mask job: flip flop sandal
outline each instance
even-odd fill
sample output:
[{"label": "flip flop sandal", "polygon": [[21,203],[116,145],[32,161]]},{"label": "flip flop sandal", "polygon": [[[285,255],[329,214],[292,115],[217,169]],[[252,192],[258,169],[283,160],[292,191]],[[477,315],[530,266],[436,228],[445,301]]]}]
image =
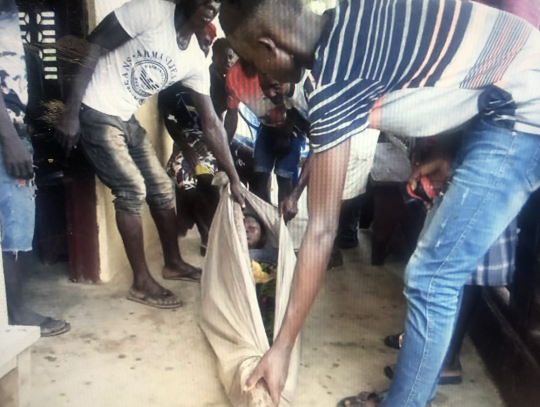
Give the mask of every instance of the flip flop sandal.
[{"label": "flip flop sandal", "polygon": [[390,335],[384,338],[384,344],[388,347],[399,350],[401,349],[401,341],[400,339],[403,334],[404,333],[399,333],[401,334]]},{"label": "flip flop sandal", "polygon": [[[438,385],[458,385],[462,383],[462,376],[460,375],[458,376],[441,376],[439,379]],[[386,366],[384,369],[384,373],[387,378],[392,379],[393,379],[394,374],[395,370],[395,365],[393,366]]]},{"label": "flip flop sandal", "polygon": [[158,301],[164,299],[175,296],[171,291],[167,290],[164,291],[162,296],[160,297],[148,294],[140,293],[136,291],[131,287],[129,293],[126,298],[131,301],[133,301],[141,304],[160,309],[174,309],[179,308],[183,306],[183,302],[176,298],[177,302],[172,304],[159,304]]},{"label": "flip flop sandal", "polygon": [[[52,337],[60,335],[70,331],[71,325],[67,322],[63,320],[56,320],[52,318],[47,317],[45,321],[40,325],[41,333],[41,337]],[[61,322],[61,324],[52,328],[48,328],[44,326],[53,322]]]},{"label": "flip flop sandal", "polygon": [[202,270],[198,269],[197,270],[190,273],[181,276],[175,277],[163,277],[164,279],[169,280],[184,281],[200,283],[201,279]]},{"label": "flip flop sandal", "polygon": [[379,393],[371,392],[362,392],[357,395],[345,398],[340,401],[337,405],[337,407],[368,407],[368,402],[373,401],[377,407],[382,402],[382,398]]}]

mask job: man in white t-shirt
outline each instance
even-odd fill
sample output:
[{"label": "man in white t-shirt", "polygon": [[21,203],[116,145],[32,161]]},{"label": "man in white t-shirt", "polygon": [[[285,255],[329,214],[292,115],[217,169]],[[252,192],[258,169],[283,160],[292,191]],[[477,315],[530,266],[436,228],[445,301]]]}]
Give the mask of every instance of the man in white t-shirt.
[{"label": "man in white t-shirt", "polygon": [[199,281],[201,270],[184,262],[179,251],[176,229],[173,188],[170,180],[146,137],[146,133],[133,114],[146,99],[179,81],[192,90],[192,99],[200,115],[207,144],[230,178],[233,195],[238,202],[244,204],[239,180],[234,167],[223,127],[212,106],[208,66],[194,33],[202,29],[216,17],[220,4],[214,0],[186,0],[180,5],[164,0],[132,0],[108,15],[90,35],[88,39],[91,44],[87,55],[76,78],[66,104],[65,114],[58,126],[57,139],[67,151],[76,146],[79,136],[85,153],[101,181],[111,189],[115,198],[116,220],[134,275],[134,283],[129,292],[128,299],[158,308],[177,308],[183,304],[173,293],[159,285],[150,274],[145,258],[141,217],[145,199],[148,204],[159,233],[164,255],[163,278],[176,280]]}]

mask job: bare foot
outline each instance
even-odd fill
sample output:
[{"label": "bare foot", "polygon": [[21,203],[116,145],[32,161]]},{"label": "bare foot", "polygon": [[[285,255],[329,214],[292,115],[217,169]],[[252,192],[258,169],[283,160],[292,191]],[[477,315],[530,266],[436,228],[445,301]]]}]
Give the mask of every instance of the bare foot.
[{"label": "bare foot", "polygon": [[202,270],[187,263],[183,262],[173,266],[165,266],[162,271],[162,275],[164,279],[175,280],[181,280],[188,281],[199,282],[201,278]]}]

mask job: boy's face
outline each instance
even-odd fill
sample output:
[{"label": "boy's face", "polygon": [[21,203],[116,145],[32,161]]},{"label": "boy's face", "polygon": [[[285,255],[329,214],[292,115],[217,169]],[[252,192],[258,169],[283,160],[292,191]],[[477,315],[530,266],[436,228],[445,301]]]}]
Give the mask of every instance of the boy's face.
[{"label": "boy's face", "polygon": [[261,239],[261,226],[253,217],[247,216],[244,220],[248,246],[248,248],[252,249],[257,248]]},{"label": "boy's face", "polygon": [[285,95],[288,89],[289,83],[284,85],[277,81],[269,78],[266,74],[259,73],[258,77],[259,79],[259,84],[263,93],[274,105],[279,106],[284,104],[285,99]]},{"label": "boy's face", "polygon": [[288,52],[269,37],[265,37],[257,39],[253,38],[245,39],[234,35],[229,38],[233,47],[241,57],[256,67],[258,71],[264,74],[269,78],[273,79],[281,83],[298,83],[301,79],[302,71],[303,67],[297,61],[292,54]]},{"label": "boy's face", "polygon": [[218,53],[214,53],[213,58],[213,63],[215,68],[221,75],[225,76],[229,70],[234,64],[237,61],[238,57],[232,49],[228,47],[224,49]]}]

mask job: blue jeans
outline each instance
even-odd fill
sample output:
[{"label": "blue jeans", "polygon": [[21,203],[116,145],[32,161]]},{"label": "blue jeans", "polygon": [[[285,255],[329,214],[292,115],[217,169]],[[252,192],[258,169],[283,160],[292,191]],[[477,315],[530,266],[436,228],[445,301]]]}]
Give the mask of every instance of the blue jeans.
[{"label": "blue jeans", "polygon": [[105,114],[83,105],[80,113],[81,133],[81,143],[85,154],[95,170],[98,177],[112,192],[115,197],[114,203],[116,211],[134,214],[140,214],[143,210],[145,199],[150,208],[160,210],[174,208],[175,195],[172,183],[161,163],[158,159],[155,151],[146,137],[146,132],[133,115],[126,123],[121,118]]},{"label": "blue jeans", "polygon": [[[0,144],[0,238],[2,251],[16,253],[21,251],[24,252],[32,250],[32,242],[34,234],[35,222],[35,187],[34,180],[18,180],[7,173],[3,159],[2,148]],[[21,135],[21,141],[28,149],[32,154],[32,147],[25,133],[27,128],[24,125],[18,130]]]},{"label": "blue jeans", "polygon": [[393,380],[381,407],[423,407],[434,398],[438,379],[453,332],[463,286],[484,255],[518,213],[531,194],[540,186],[540,136],[513,131],[481,120],[468,130],[457,158],[457,165],[449,186],[436,211],[431,214],[421,234],[417,248],[407,266],[405,280],[405,294],[408,301],[408,312],[403,343]]},{"label": "blue jeans", "polygon": [[299,169],[299,164],[304,138],[300,136],[291,136],[289,148],[287,154],[281,154],[276,151],[276,140],[277,134],[281,131],[262,124],[255,143],[254,154],[254,172],[271,173],[273,168],[277,176],[288,179],[295,179]]}]

